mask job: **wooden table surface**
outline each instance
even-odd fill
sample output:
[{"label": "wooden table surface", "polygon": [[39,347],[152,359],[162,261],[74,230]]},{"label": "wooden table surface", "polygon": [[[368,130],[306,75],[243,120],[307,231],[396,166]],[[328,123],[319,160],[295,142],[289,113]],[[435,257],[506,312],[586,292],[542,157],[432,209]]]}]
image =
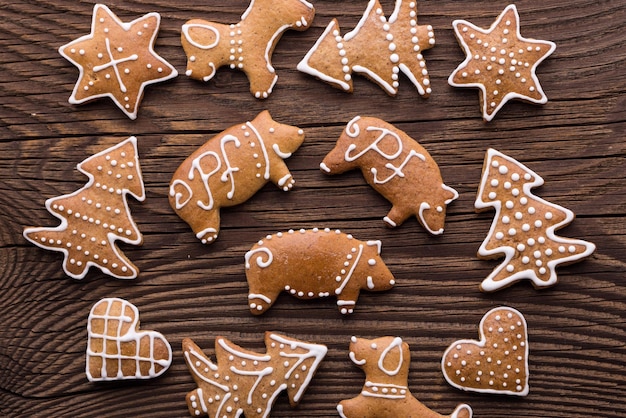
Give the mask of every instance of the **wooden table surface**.
[{"label": "wooden table surface", "polygon": [[[349,337],[399,336],[410,344],[412,355],[409,383],[414,396],[439,413],[450,413],[458,402],[471,403],[475,417],[624,417],[626,393],[626,39],[626,3],[622,0],[593,1],[587,0],[517,1],[524,36],[556,42],[556,52],[539,66],[538,75],[550,102],[542,106],[510,101],[488,125],[481,120],[477,90],[449,87],[447,77],[465,57],[455,39],[451,21],[462,18],[487,28],[508,3],[504,1],[419,1],[419,23],[434,26],[437,45],[425,53],[434,93],[423,100],[407,79],[401,76],[398,97],[390,97],[365,78],[355,77],[354,94],[347,94],[295,69],[333,16],[338,18],[344,34],[356,25],[366,7],[366,0],[314,1],[317,13],[309,31],[285,33],[272,58],[280,78],[269,100],[253,99],[243,73],[222,68],[208,84],[185,77],[186,58],[180,43],[181,24],[193,17],[228,23],[236,23],[248,4],[246,0],[218,1],[113,0],[107,5],[125,22],[157,10],[163,19],[155,50],[179,70],[179,78],[147,87],[137,120],[131,121],[108,98],[78,106],[67,103],[79,71],[57,53],[59,46],[90,32],[92,1],[54,0],[40,1],[16,0],[0,6],[0,415],[74,417],[110,416],[187,417],[185,394],[196,387],[182,357],[181,340],[189,336],[212,357],[215,337],[222,334],[243,347],[262,352],[264,331],[275,331],[328,346],[328,354],[297,409],[291,409],[284,394],[277,399],[272,417],[333,417],[337,402],[358,395],[365,376],[348,358]],[[488,230],[495,212],[475,213],[474,204],[485,152],[491,146],[517,159],[546,179],[535,194],[572,210],[578,218],[559,235],[595,242],[598,250],[583,262],[558,268],[559,284],[538,292],[526,281],[492,294],[482,294],[477,287],[499,262],[479,260],[476,253]],[[121,245],[124,252],[142,271],[132,282],[111,278],[94,269],[81,281],[64,275],[61,254],[33,246],[21,236],[24,226],[56,226],[59,222],[45,210],[45,199],[76,191],[87,182],[76,163],[135,134],[148,198],[142,203],[129,199],[131,212],[145,238],[142,246]],[[307,135],[304,144],[287,162],[297,182],[287,194],[270,184],[244,204],[223,211],[221,236],[213,245],[203,246],[168,204],[168,185],[173,172],[184,159],[209,138],[232,125],[247,121],[266,108],[277,121],[302,127]],[[381,293],[363,293],[353,316],[340,316],[332,299],[303,302],[284,294],[266,314],[255,318],[248,311],[243,255],[260,237],[289,228],[338,228],[361,239],[382,239],[382,256],[398,281],[393,290]],[[449,207],[445,234],[431,237],[414,218],[391,230],[381,221],[391,206],[355,172],[328,178],[318,167],[350,119],[357,115],[377,116],[395,125],[423,144],[440,166],[445,182],[461,194]],[[459,391],[446,383],[439,366],[444,349],[457,339],[478,337],[478,324],[485,311],[500,305],[512,306],[526,315],[530,342],[530,393],[525,397],[490,396]],[[142,328],[163,332],[173,347],[173,365],[162,377],[148,381],[99,384],[88,383],[85,375],[86,323],[90,307],[103,297],[123,297],[140,308]],[[394,8],[393,0],[381,2],[388,16]]]}]

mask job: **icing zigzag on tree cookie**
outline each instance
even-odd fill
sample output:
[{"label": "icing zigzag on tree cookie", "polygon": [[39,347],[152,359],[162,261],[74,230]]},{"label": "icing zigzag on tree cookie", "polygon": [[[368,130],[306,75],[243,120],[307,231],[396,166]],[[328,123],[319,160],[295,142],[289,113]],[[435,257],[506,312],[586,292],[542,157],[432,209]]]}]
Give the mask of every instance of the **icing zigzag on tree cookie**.
[{"label": "icing zigzag on tree cookie", "polygon": [[432,26],[417,25],[417,4],[413,1],[396,0],[394,12],[387,19],[378,0],[370,0],[363,16],[357,26],[350,32],[342,37],[337,19],[332,20],[314,46],[297,66],[299,70],[317,77],[347,92],[353,92],[352,72],[359,73],[367,77],[384,89],[390,95],[396,95],[399,87],[399,72],[404,73],[414,85],[422,97],[428,97],[431,92],[430,81],[422,51],[429,49],[435,44],[435,40]]},{"label": "icing zigzag on tree cookie", "polygon": [[573,222],[574,214],[570,210],[542,199],[534,195],[530,190],[543,184],[543,178],[519,162],[493,149],[489,149],[486,155],[481,183],[475,205],[478,211],[494,208],[496,213],[488,235],[482,244],[478,252],[479,257],[486,259],[496,258],[504,254],[505,260],[481,283],[481,290],[488,292],[499,290],[523,279],[529,279],[537,289],[555,285],[557,281],[556,267],[561,264],[576,262],[592,254],[596,245],[586,241],[556,236],[555,231]]}]

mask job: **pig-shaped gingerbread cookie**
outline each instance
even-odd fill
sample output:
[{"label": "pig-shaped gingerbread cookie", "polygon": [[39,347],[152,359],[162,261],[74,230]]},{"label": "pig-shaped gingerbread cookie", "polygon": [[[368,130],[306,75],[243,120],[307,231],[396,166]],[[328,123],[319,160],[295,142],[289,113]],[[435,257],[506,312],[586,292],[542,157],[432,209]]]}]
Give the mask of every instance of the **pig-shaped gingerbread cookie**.
[{"label": "pig-shaped gingerbread cookie", "polygon": [[300,299],[310,299],[337,296],[337,306],[342,314],[352,313],[361,290],[382,291],[392,288],[395,283],[394,277],[380,257],[381,241],[361,241],[337,230],[303,229],[298,231],[291,230],[287,232],[270,235],[253,246],[245,255],[246,274],[249,287],[249,307],[251,312],[256,315],[263,313],[273,304],[280,293],[285,291]]},{"label": "pig-shaped gingerbread cookie", "polygon": [[268,182],[272,182],[285,191],[290,190],[295,182],[284,160],[297,150],[304,140],[304,132],[297,127],[277,123],[271,117],[268,111],[263,111],[252,121],[231,127],[209,140],[185,160],[176,171],[170,183],[169,200],[172,207],[180,217],[190,225],[197,237],[205,244],[213,242],[218,236],[220,228],[220,208],[238,205],[249,199]]},{"label": "pig-shaped gingerbread cookie", "polygon": [[366,180],[375,190],[392,203],[392,208],[383,220],[391,227],[398,226],[411,216],[416,216],[422,226],[430,233],[436,235],[443,233],[447,205],[458,197],[458,192],[444,184],[437,164],[423,147],[405,133],[392,125],[377,118],[357,116],[349,122],[334,148],[324,159],[319,168],[328,174],[339,174],[359,167]]}]

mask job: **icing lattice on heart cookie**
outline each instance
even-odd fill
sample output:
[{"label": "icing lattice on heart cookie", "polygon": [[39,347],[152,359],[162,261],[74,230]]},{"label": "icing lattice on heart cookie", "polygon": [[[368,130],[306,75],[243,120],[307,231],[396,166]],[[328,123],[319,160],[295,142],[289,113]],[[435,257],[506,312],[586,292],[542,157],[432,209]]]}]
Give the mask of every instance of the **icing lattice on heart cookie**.
[{"label": "icing lattice on heart cookie", "polygon": [[137,307],[125,300],[117,298],[105,298],[95,304],[91,310],[88,320],[88,342],[86,356],[86,373],[89,381],[103,381],[154,378],[164,373],[170,366],[172,359],[172,351],[170,345],[163,335],[155,331],[139,331],[139,313]]},{"label": "icing lattice on heart cookie", "polygon": [[445,379],[453,386],[461,390],[522,396],[527,395],[529,390],[528,381],[529,375],[528,358],[529,352],[526,320],[520,312],[510,307],[499,307],[491,310],[481,320],[479,329],[481,340],[458,340],[449,346],[442,359],[442,369]]}]

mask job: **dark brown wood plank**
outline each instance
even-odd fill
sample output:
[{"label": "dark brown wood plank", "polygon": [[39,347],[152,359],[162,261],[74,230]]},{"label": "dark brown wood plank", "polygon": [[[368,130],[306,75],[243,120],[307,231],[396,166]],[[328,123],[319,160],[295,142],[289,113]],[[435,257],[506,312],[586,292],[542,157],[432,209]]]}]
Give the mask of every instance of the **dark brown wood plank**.
[{"label": "dark brown wood plank", "polygon": [[[364,78],[356,77],[354,95],[336,90],[294,68],[332,19],[337,16],[344,34],[357,24],[367,4],[366,0],[314,1],[318,14],[307,32],[286,32],[272,57],[280,79],[271,97],[263,102],[253,99],[244,74],[223,69],[207,84],[184,77],[148,87],[136,121],[129,120],[107,99],[75,107],[67,102],[79,71],[57,53],[58,47],[89,32],[93,2],[17,0],[0,6],[0,319],[0,415],[73,417],[110,416],[188,417],[184,395],[195,387],[184,363],[180,343],[190,336],[212,357],[215,336],[222,335],[247,348],[263,351],[263,331],[272,330],[327,345],[330,351],[297,410],[290,409],[285,395],[278,398],[272,417],[336,417],[335,404],[358,394],[365,378],[348,358],[349,336],[400,335],[413,349],[409,386],[419,400],[441,413],[449,413],[459,401],[471,404],[476,417],[622,417],[626,391],[626,283],[626,92],[625,5],[622,0],[518,1],[523,36],[554,41],[558,50],[537,69],[549,102],[541,107],[517,102],[507,104],[489,125],[481,121],[476,90],[450,88],[446,78],[463,59],[450,22],[464,18],[487,28],[508,2],[418,1],[420,23],[434,26],[437,45],[425,53],[434,93],[425,101],[403,77],[398,97],[390,97]],[[141,247],[123,246],[124,253],[140,267],[140,276],[132,282],[119,281],[92,270],[82,282],[67,278],[61,268],[61,255],[31,246],[21,235],[25,225],[57,225],[44,206],[45,199],[78,190],[87,180],[75,168],[81,160],[132,135],[136,134],[147,195],[146,202],[128,202],[145,240]],[[540,197],[573,210],[578,218],[560,234],[595,242],[597,252],[584,262],[559,268],[560,283],[550,290],[536,291],[526,282],[489,295],[480,293],[477,285],[499,263],[477,260],[476,253],[489,228],[493,212],[476,213],[473,206],[485,152],[491,146],[518,159],[542,176],[546,183],[535,191]],[[203,246],[168,205],[168,185],[173,171],[194,150],[212,136],[230,126],[250,119],[267,108],[276,120],[304,128],[307,141],[287,162],[297,182],[293,191],[285,193],[269,185],[246,203],[223,212],[221,238],[212,246]],[[300,302],[284,294],[261,318],[248,314],[243,254],[259,238],[284,229],[335,227],[363,239],[382,239],[385,261],[398,280],[396,287],[387,293],[363,293],[353,317],[340,317],[332,301]],[[318,165],[353,116],[372,115],[387,120],[417,139],[439,163],[445,182],[459,191],[461,197],[450,206],[444,236],[431,237],[413,219],[391,231],[381,221],[391,206],[365,184],[359,172],[328,178]],[[487,310],[501,304],[513,306],[526,315],[530,338],[530,394],[522,399],[461,393],[444,382],[439,359],[448,344],[460,338],[477,338],[477,324]],[[87,313],[96,300],[114,296],[125,298],[139,306],[143,328],[161,331],[174,346],[172,369],[156,380],[135,383],[89,384],[84,373]],[[180,44],[180,26],[196,16],[226,23],[237,21],[249,1],[196,1],[132,0],[107,3],[122,20],[129,21],[151,11],[161,12],[162,24],[155,50],[184,74],[186,58]],[[395,1],[383,0],[383,9],[390,15]]]}]

